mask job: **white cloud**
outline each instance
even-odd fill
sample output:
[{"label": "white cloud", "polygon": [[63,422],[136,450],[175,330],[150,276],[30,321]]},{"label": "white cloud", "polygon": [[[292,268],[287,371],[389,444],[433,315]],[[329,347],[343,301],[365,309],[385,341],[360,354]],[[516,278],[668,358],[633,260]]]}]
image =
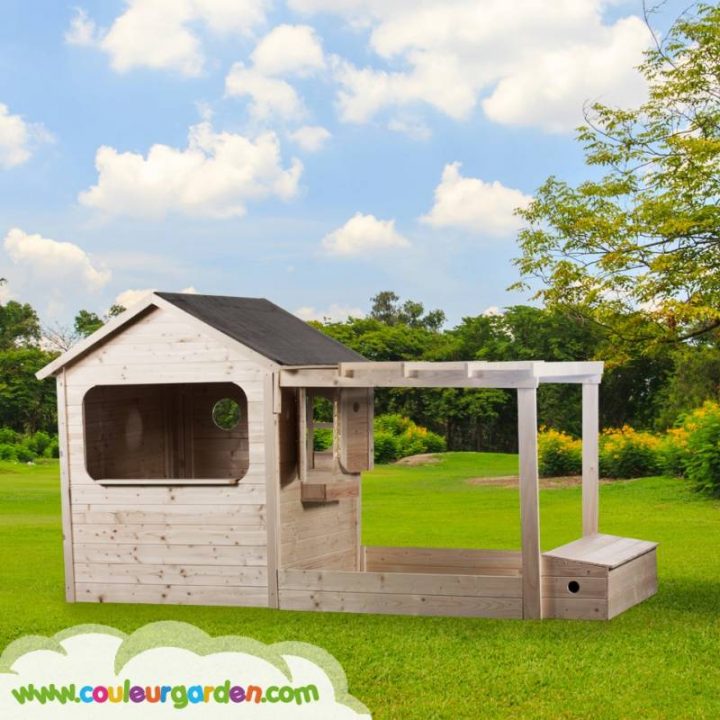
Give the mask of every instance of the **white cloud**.
[{"label": "white cloud", "polygon": [[481,314],[485,317],[498,317],[504,314],[502,310],[497,306],[492,305],[486,308]]},{"label": "white cloud", "polygon": [[325,236],[322,241],[323,248],[330,254],[341,256],[355,256],[373,253],[378,251],[409,247],[411,242],[395,230],[395,220],[380,220],[372,215],[365,215],[358,212],[341,227]]},{"label": "white cloud", "polygon": [[99,35],[97,27],[95,23],[82,8],[76,8],[74,16],[71,21],[68,29],[65,33],[64,38],[66,43],[71,45],[92,47],[99,42]]},{"label": "white cloud", "polygon": [[431,137],[431,132],[428,126],[420,120],[412,118],[402,117],[397,117],[391,119],[388,123],[388,129],[404,134],[414,140],[422,141],[427,140]]},{"label": "white cloud", "polygon": [[[139,302],[157,289],[155,288],[147,288],[145,289],[128,289],[118,294],[115,298],[113,304],[128,308]],[[197,294],[197,290],[192,286],[180,290],[181,293],[192,294]]]},{"label": "white cloud", "polygon": [[303,165],[295,158],[287,169],[282,167],[279,141],[275,133],[269,132],[260,135],[254,140],[238,134],[214,131],[209,122],[203,122],[190,128],[187,148],[179,149],[160,144],[152,146],[145,157],[134,152],[120,152],[112,147],[102,146],[96,152],[97,184],[79,195],[80,203],[108,214],[152,218],[160,218],[175,212],[198,217],[221,218],[239,217],[245,213],[247,203],[272,196],[290,200],[296,193]]},{"label": "white cloud", "polygon": [[330,132],[325,128],[321,126],[303,126],[289,134],[290,139],[306,152],[316,152],[320,150],[328,140],[332,137]]},{"label": "white cloud", "polygon": [[34,146],[40,143],[52,141],[52,135],[40,124],[28,123],[19,115],[12,115],[7,105],[0,103],[0,169],[7,169],[18,166],[30,159]]},{"label": "white cloud", "polygon": [[275,27],[264,37],[258,43],[251,56],[255,68],[260,72],[266,75],[291,75],[306,76],[325,67],[325,61],[321,44],[312,27],[305,25],[290,25],[284,24]]},{"label": "white cloud", "polygon": [[531,198],[516,189],[506,187],[497,181],[487,182],[480,179],[462,176],[460,172],[461,163],[448,163],[443,170],[441,182],[434,191],[435,202],[430,212],[420,220],[435,227],[454,227],[491,236],[507,236],[517,229],[522,222],[513,214],[516,208],[527,206]]},{"label": "white cloud", "polygon": [[290,120],[300,120],[305,116],[306,112],[302,101],[293,87],[287,81],[265,75],[254,68],[249,68],[238,62],[232,66],[226,78],[225,89],[228,96],[242,97],[246,96],[251,98],[249,110],[252,116],[258,119],[266,119],[275,116]]},{"label": "white cloud", "polygon": [[125,308],[129,308],[138,303],[154,291],[153,287],[145,289],[128,289],[118,294],[112,304],[121,306]]},{"label": "white cloud", "polygon": [[251,98],[249,110],[254,119],[265,120],[273,118],[295,121],[301,120],[306,114],[304,104],[294,87],[279,76],[290,75],[305,77],[326,66],[321,45],[313,29],[308,26],[279,25],[259,41],[251,55],[252,64],[248,66],[241,62],[236,62],[231,68],[225,80],[225,91],[227,96]]},{"label": "white cloud", "polygon": [[512,3],[503,0],[417,0],[290,0],[290,8],[303,13],[330,12],[344,17],[350,25],[367,29],[369,48],[376,54],[373,63],[362,68],[338,58],[333,58],[334,75],[340,86],[337,99],[341,118],[349,122],[365,123],[382,111],[425,104],[457,120],[468,119],[482,97],[487,97],[481,105],[490,118],[501,123],[536,125],[550,131],[571,129],[581,122],[583,102],[600,98],[605,102],[622,104],[642,99],[644,83],[635,69],[652,40],[643,22],[637,15],[609,21],[604,16],[609,0],[516,0]]},{"label": "white cloud", "polygon": [[73,20],[66,36],[87,40],[80,44],[94,44],[109,55],[112,68],[120,73],[141,67],[177,71],[188,76],[196,76],[202,72],[205,60],[198,26],[203,26],[212,33],[248,35],[265,20],[269,0],[126,0],[126,9],[102,35],[95,33],[94,41],[88,31],[91,20],[83,13],[78,24],[78,14]]},{"label": "white cloud", "polygon": [[362,309],[338,304],[332,304],[325,310],[321,311],[311,306],[304,306],[297,309],[293,312],[296,316],[305,321],[321,321],[328,320],[338,322],[343,322],[351,317],[356,318],[361,318],[365,317],[365,313]]},{"label": "white cloud", "polygon": [[628,69],[638,64],[638,54],[647,43],[647,29],[633,18],[620,21],[607,32],[607,42],[598,46],[582,45],[549,51],[533,62],[527,62],[515,72],[501,80],[491,95],[483,101],[482,106],[488,117],[499,123],[513,125],[538,125],[549,132],[562,132],[574,129],[583,121],[579,111],[585,100],[610,100],[621,106],[635,105],[645,97],[646,88],[639,73],[629,74]]},{"label": "white cloud", "polygon": [[77,245],[69,242],[61,242],[46,238],[38,234],[29,234],[18,228],[13,228],[5,235],[4,248],[12,263],[25,273],[28,281],[33,284],[42,284],[45,288],[75,285],[79,284],[87,290],[94,291],[98,290],[107,284],[112,276],[109,270],[95,266],[86,252]]}]

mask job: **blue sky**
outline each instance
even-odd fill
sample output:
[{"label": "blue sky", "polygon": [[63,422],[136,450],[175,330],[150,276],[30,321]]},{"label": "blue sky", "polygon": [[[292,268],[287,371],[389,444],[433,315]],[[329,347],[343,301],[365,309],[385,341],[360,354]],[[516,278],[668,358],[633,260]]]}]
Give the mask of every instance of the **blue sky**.
[{"label": "blue sky", "polygon": [[[67,323],[81,306],[101,312],[117,299],[127,303],[149,288],[267,297],[306,318],[368,311],[370,296],[385,288],[446,311],[450,321],[528,299],[505,290],[517,277],[510,260],[516,255],[514,207],[525,202],[550,173],[575,182],[588,175],[572,133],[587,99],[632,106],[643,100],[644,84],[634,68],[651,39],[641,19],[641,2],[616,0],[211,0],[110,0],[66,3],[43,0],[4,0],[0,7],[0,275],[9,278],[0,295],[33,303],[46,324]],[[671,2],[651,22],[660,33],[683,7]]]}]

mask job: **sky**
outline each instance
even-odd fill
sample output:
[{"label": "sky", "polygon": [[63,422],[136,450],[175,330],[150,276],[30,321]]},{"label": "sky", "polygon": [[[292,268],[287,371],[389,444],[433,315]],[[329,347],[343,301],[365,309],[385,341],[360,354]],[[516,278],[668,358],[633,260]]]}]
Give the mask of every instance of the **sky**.
[{"label": "sky", "polygon": [[[305,319],[367,314],[372,296],[385,289],[445,311],[450,321],[529,300],[528,294],[506,291],[518,277],[514,265],[520,221],[514,213],[550,174],[575,183],[590,176],[574,134],[588,101],[631,107],[642,102],[647,88],[636,68],[652,39],[636,0],[172,0],[4,0],[0,5],[0,278],[0,300],[31,302],[46,325],[67,325],[80,307],[101,313],[117,302],[127,306],[152,289],[268,298]],[[661,35],[683,7],[670,1],[651,17],[652,28]]]}]

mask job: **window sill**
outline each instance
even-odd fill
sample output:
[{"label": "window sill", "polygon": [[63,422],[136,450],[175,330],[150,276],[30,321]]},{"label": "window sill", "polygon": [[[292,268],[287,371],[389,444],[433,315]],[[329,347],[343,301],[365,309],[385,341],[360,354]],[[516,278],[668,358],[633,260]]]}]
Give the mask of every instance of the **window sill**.
[{"label": "window sill", "polygon": [[171,478],[149,479],[107,479],[103,478],[95,481],[100,485],[105,486],[165,486],[169,487],[184,486],[217,486],[238,485],[240,478]]}]

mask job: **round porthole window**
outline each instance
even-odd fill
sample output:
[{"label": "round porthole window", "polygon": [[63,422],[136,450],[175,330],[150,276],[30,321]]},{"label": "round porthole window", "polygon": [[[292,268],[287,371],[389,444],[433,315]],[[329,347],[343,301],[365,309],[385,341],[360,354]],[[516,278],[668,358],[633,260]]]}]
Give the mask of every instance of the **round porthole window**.
[{"label": "round porthole window", "polygon": [[234,400],[227,398],[223,398],[214,404],[212,412],[212,418],[215,425],[222,430],[230,431],[237,427],[241,419],[241,409],[239,404]]}]

